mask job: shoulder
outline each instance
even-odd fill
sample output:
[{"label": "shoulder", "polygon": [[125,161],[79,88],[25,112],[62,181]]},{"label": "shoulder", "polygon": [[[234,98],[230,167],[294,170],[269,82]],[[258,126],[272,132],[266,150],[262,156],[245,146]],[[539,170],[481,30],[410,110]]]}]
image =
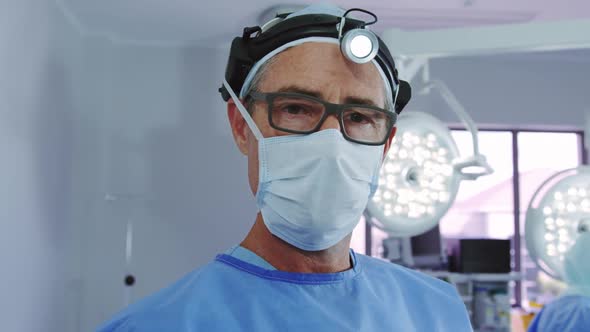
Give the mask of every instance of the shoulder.
[{"label": "shoulder", "polygon": [[568,296],[563,296],[559,298],[550,305],[559,306],[564,306],[562,305],[571,306],[575,306],[580,308],[581,309],[586,310],[590,310],[590,297],[582,295],[566,295]]},{"label": "shoulder", "polygon": [[404,285],[435,290],[437,290],[442,294],[452,295],[454,298],[457,294],[454,286],[444,281],[421,272],[407,268],[397,264],[371,257],[357,254],[358,259],[362,263],[366,273],[371,275],[371,277],[380,277],[391,278],[404,283]]},{"label": "shoulder", "polygon": [[568,295],[560,297],[554,301],[545,306],[541,312],[542,313],[548,315],[552,315],[557,314],[563,317],[568,316],[576,316],[579,314],[584,314],[581,316],[590,317],[590,297],[579,295]]},{"label": "shoulder", "polygon": [[433,326],[437,326],[436,330],[453,331],[470,331],[471,327],[465,304],[454,286],[444,281],[420,272],[393,263],[362,255],[357,255],[359,261],[362,265],[362,275],[376,292],[387,301],[393,298],[399,299],[398,305],[405,308],[406,314],[417,322],[427,321]]},{"label": "shoulder", "polygon": [[557,331],[557,330],[565,332],[574,331],[581,331],[585,327],[590,326],[590,297],[578,295],[571,295],[561,297],[550,303],[544,307],[531,324],[529,331]]},{"label": "shoulder", "polygon": [[433,304],[442,305],[453,305],[464,311],[464,304],[455,287],[447,282],[418,271],[414,270],[386,261],[363,255],[357,255],[359,262],[363,264],[364,273],[368,279],[379,280],[397,292],[406,293],[415,299],[423,300]]},{"label": "shoulder", "polygon": [[199,311],[199,307],[202,307],[200,302],[208,298],[211,292],[218,290],[223,282],[224,266],[214,261],[193,271],[169,286],[131,305],[117,314],[109,321],[98,328],[98,332],[164,331],[172,329],[177,331],[182,331],[181,325],[185,322],[185,318]]}]

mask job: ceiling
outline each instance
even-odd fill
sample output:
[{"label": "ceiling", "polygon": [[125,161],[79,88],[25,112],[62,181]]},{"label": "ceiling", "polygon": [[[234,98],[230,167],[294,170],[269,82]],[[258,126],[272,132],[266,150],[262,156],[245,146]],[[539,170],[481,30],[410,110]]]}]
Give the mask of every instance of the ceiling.
[{"label": "ceiling", "polygon": [[[103,0],[99,1],[87,0],[54,0],[69,21],[83,33],[104,35],[116,40],[144,43],[193,43],[214,46],[227,43],[234,36],[238,35],[245,26],[259,25],[276,6],[299,6],[315,2],[295,0],[287,2],[268,0],[251,0],[247,1],[227,0],[204,1],[200,0]],[[423,30],[533,22],[540,22],[590,18],[590,2],[586,0],[569,0],[561,1],[551,0],[401,0],[394,1],[372,0],[356,1],[346,0],[338,0],[333,2],[345,8],[351,8],[359,5],[376,13],[380,20],[376,26],[377,30],[396,28],[407,30]]]}]

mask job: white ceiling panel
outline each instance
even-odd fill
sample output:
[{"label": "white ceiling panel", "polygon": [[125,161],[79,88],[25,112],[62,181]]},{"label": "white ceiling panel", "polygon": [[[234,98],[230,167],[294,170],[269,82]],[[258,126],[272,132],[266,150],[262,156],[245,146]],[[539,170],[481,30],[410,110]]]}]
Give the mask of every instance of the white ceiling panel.
[{"label": "white ceiling panel", "polygon": [[[264,12],[276,6],[303,5],[312,2],[295,0],[287,2],[267,0],[236,1],[228,0],[204,1],[196,0],[53,0],[60,6],[67,18],[84,33],[105,35],[118,40],[151,43],[198,43],[214,45],[227,42],[240,33],[244,26],[259,25]],[[376,29],[381,30],[392,28],[408,30],[422,30],[533,22],[590,18],[590,1],[584,0],[549,1],[545,0],[408,0],[389,1],[371,0],[361,1],[342,0],[333,2],[346,8],[361,7],[374,11],[381,19]]]}]

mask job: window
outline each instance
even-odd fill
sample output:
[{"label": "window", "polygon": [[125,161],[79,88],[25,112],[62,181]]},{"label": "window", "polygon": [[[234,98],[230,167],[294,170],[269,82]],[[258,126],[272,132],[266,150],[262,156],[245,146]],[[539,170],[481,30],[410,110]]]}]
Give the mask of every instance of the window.
[{"label": "window", "polygon": [[[454,204],[440,222],[441,235],[446,238],[488,238],[509,239],[514,235],[512,175],[512,138],[510,132],[492,131],[487,131],[479,133],[479,142],[480,152],[485,155],[490,165],[494,170],[493,174],[482,177],[476,181],[462,181]],[[472,155],[473,151],[470,132],[465,131],[453,131],[452,135],[459,149],[460,154],[463,158]]]},{"label": "window", "polygon": [[[557,171],[575,167],[582,164],[582,132],[523,131],[525,130],[480,130],[479,135],[480,151],[485,155],[495,172],[476,181],[462,181],[454,204],[439,224],[442,236],[446,239],[461,238],[491,238],[512,240],[512,266],[514,270],[523,272],[524,281],[513,284],[513,303],[527,305],[529,300],[535,300],[546,295],[538,282],[538,278],[547,279],[529,258],[524,237],[524,217],[530,200],[541,183]],[[363,253],[367,253],[377,257],[381,257],[381,243],[388,235],[380,230],[369,226],[362,220],[353,233],[353,250]],[[472,146],[470,133],[464,130],[451,130],[462,157],[472,155]],[[370,236],[366,236],[366,231],[370,232]]]}]

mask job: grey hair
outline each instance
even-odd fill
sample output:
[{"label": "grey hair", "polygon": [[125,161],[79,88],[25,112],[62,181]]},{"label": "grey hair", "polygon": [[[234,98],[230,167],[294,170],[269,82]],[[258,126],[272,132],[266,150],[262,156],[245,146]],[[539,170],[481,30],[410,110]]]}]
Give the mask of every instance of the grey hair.
[{"label": "grey hair", "polygon": [[253,106],[254,104],[252,100],[248,100],[248,95],[252,92],[259,92],[259,86],[267,71],[270,64],[271,64],[275,61],[275,57],[273,57],[264,63],[263,63],[255,74],[252,80],[245,93],[242,97],[246,98],[246,102],[245,106],[248,112],[252,114],[254,110]]},{"label": "grey hair", "polygon": [[273,63],[275,62],[276,57],[273,57],[261,65],[257,72],[255,74],[250,84],[243,97],[247,96],[249,93],[253,91],[258,92],[259,90],[259,86],[267,71],[269,66]]}]

